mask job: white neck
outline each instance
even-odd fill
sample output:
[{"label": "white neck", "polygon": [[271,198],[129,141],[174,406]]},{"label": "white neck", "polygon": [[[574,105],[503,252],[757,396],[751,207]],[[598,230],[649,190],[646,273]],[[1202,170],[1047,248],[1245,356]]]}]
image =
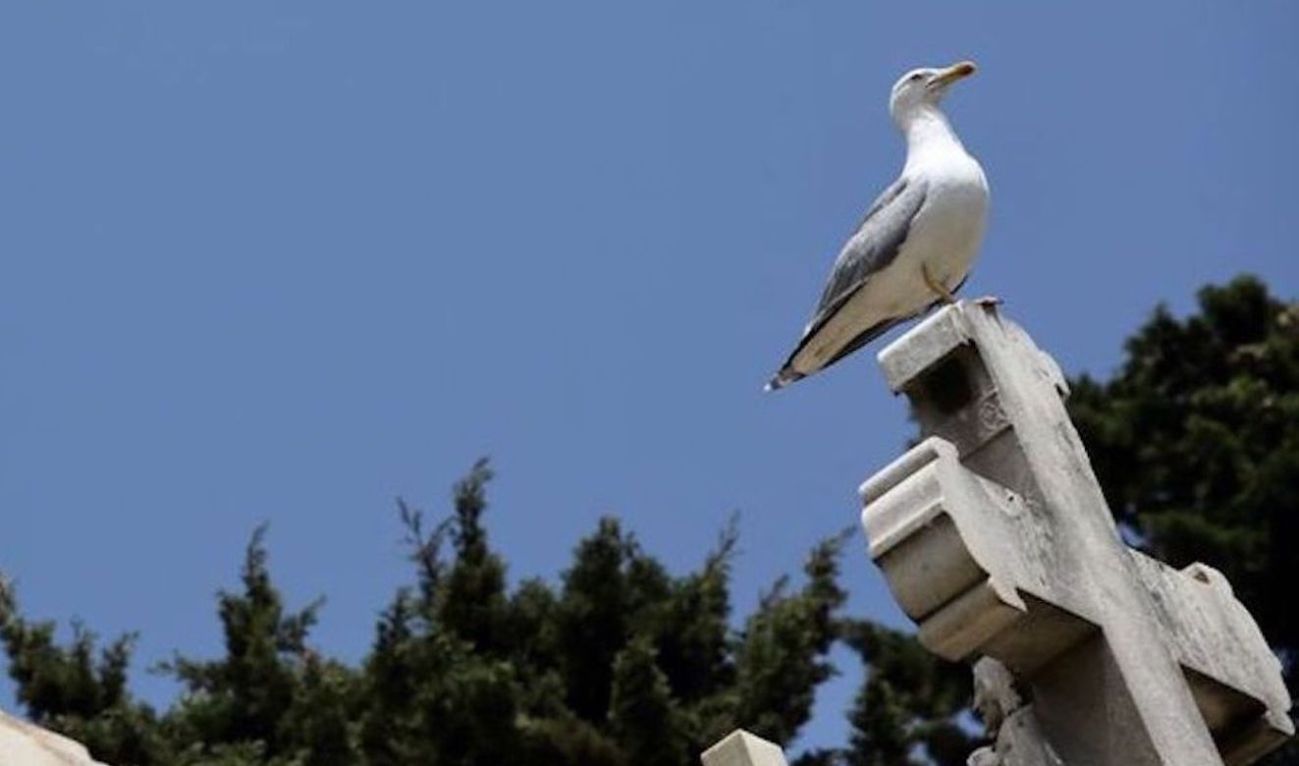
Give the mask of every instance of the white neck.
[{"label": "white neck", "polygon": [[944,114],[934,105],[924,104],[908,115],[902,127],[907,143],[907,166],[913,164],[920,155],[935,152],[946,153],[952,151],[964,153],[964,148]]}]

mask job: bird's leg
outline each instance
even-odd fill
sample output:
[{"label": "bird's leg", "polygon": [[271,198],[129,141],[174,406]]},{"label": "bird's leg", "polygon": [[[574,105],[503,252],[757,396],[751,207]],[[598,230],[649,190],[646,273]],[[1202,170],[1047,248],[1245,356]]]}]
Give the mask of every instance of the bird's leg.
[{"label": "bird's leg", "polygon": [[940,282],[931,276],[926,265],[921,265],[922,276],[927,286],[947,304],[954,304],[956,300],[952,293]]}]

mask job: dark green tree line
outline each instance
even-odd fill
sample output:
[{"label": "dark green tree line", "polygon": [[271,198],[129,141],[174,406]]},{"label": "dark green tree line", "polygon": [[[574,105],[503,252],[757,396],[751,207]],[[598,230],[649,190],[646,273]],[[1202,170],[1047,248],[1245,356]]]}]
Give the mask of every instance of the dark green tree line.
[{"label": "dark green tree line", "polygon": [[737,629],[732,628],[729,579],[738,533],[729,525],[698,570],[674,577],[612,518],[579,543],[556,588],[535,578],[508,589],[505,563],[490,547],[483,521],[491,472],[484,460],[455,486],[452,517],[431,527],[422,512],[399,504],[415,571],[415,583],[398,591],[377,622],[372,650],[358,668],[321,657],[307,642],[321,602],[290,612],[270,578],[263,530],[256,531],[244,555],[240,589],[217,597],[226,652],[215,660],[178,656],[157,669],[180,680],[185,691],[168,710],[159,713],[132,698],[126,682],[131,636],[96,650],[95,635],[78,628],[70,645],[59,645],[52,625],[23,619],[11,588],[0,591],[0,626],[20,700],[33,720],[84,742],[97,758],[116,764],[331,765],[340,764],[568,764],[621,766],[696,763],[699,751],[741,724],[776,742],[788,743],[809,719],[815,688],[833,673],[827,660],[844,595],[837,582],[841,534],[810,551],[801,586],[779,581]]}]

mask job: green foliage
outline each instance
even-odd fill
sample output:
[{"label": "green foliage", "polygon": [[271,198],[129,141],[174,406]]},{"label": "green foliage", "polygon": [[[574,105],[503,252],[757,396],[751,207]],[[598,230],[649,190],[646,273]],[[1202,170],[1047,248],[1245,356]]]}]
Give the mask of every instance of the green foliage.
[{"label": "green foliage", "polygon": [[853,727],[847,761],[852,766],[896,766],[915,763],[910,754],[920,745],[931,761],[942,766],[963,766],[969,753],[978,743],[957,723],[957,716],[965,710],[971,698],[971,675],[968,667],[943,661],[927,651],[912,636],[865,621],[848,621],[844,629],[844,640],[860,655],[870,670],[848,717]]},{"label": "green foliage", "polygon": [[66,648],[55,641],[55,625],[51,622],[30,623],[19,615],[15,594],[9,583],[0,579],[0,635],[10,659],[9,672],[18,687],[18,698],[34,722],[76,738],[93,751],[113,755],[118,763],[152,763],[169,751],[152,708],[132,700],[126,682],[133,636],[122,636],[95,654],[96,635],[74,622],[72,640]]},{"label": "green foliage", "polygon": [[[293,758],[315,746],[302,735],[303,727],[293,728],[284,725],[287,716],[306,725],[313,716],[328,712],[305,710],[307,697],[321,702],[324,670],[307,647],[306,639],[321,604],[319,600],[296,613],[285,614],[280,594],[271,581],[264,544],[265,527],[257,528],[246,550],[241,576],[243,587],[242,593],[221,592],[218,597],[218,613],[225,639],[226,656],[213,660],[197,660],[178,656],[160,668],[182,681],[186,690],[169,721],[187,743],[204,742],[203,756],[219,746],[257,746],[266,760]],[[333,674],[345,672],[335,667]]]},{"label": "green foliage", "polygon": [[758,611],[746,621],[737,655],[738,719],[746,722],[745,728],[764,738],[782,745],[790,741],[810,716],[814,689],[835,672],[824,657],[837,635],[834,613],[846,597],[837,584],[838,560],[847,532],[816,546],[805,567],[808,583],[798,595],[787,594],[788,582],[782,579],[762,600]]},{"label": "green foliage", "polygon": [[651,642],[644,637],[637,637],[618,654],[614,664],[609,715],[610,730],[628,762],[640,766],[670,766],[688,761],[691,754],[687,749],[684,729],[667,677],[658,667],[656,652]]},{"label": "green foliage", "polygon": [[161,717],[131,699],[126,684],[130,637],[112,643],[96,657],[93,635],[79,629],[66,649],[55,641],[53,624],[29,624],[20,618],[10,589],[0,590],[0,623],[23,704],[38,722],[77,737],[101,760],[116,764],[211,766],[394,766],[415,763],[495,766],[502,763],[614,766],[695,764],[700,751],[741,724],[787,743],[808,720],[815,688],[832,673],[825,657],[837,634],[837,611],[845,596],[836,583],[842,536],[812,550],[801,589],[779,582],[739,631],[732,629],[729,582],[738,533],[732,519],[698,570],[674,577],[612,518],[579,543],[557,587],[535,578],[508,589],[504,561],[491,549],[484,521],[491,468],[480,460],[454,488],[451,517],[429,526],[422,512],[398,501],[416,581],[400,589],[377,621],[373,649],[357,669],[319,656],[307,641],[322,602],[289,612],[270,576],[263,527],[255,532],[245,553],[240,589],[217,597],[225,651],[217,658],[176,657],[158,668],[184,683],[182,697]]}]

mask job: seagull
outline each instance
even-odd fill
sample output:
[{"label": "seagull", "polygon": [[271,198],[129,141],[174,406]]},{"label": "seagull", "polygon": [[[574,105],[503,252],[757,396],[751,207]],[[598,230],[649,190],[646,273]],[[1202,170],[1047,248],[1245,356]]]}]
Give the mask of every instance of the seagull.
[{"label": "seagull", "polygon": [[983,236],[989,193],[982,167],[966,151],[939,105],[951,85],[977,71],[973,62],[964,61],[943,69],[919,68],[904,74],[891,89],[890,116],[907,141],[907,156],[900,177],[878,196],[839,254],[815,312],[792,353],[766,386],[767,391],[779,389],[828,367],[900,323],[921,314],[940,303],[954,303],[953,295],[966,280]]}]

